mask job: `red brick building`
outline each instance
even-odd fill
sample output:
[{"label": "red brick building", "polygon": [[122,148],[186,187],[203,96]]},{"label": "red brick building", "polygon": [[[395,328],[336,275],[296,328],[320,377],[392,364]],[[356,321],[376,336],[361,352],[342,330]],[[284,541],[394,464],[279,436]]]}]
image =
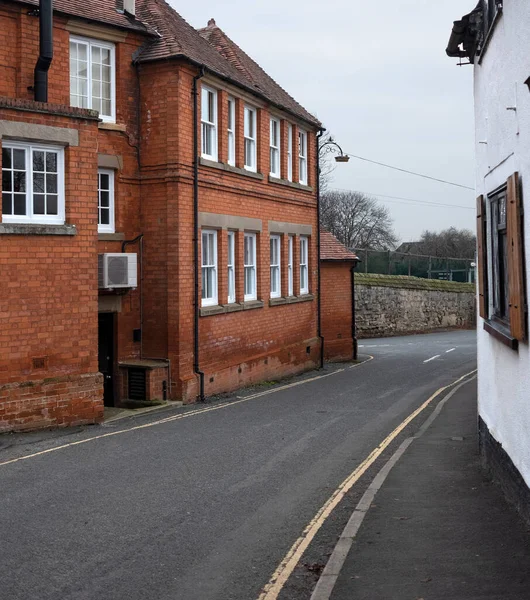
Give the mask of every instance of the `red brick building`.
[{"label": "red brick building", "polygon": [[[2,149],[2,208],[0,228],[0,270],[3,284],[0,293],[0,430],[92,422],[102,418],[103,404],[116,405],[128,399],[181,399],[188,401],[264,379],[298,372],[318,365],[320,352],[317,312],[317,251],[316,146],[320,124],[217,27],[214,20],[197,32],[162,0],[54,0],[53,55],[47,76],[47,102],[35,102],[50,58],[46,43],[39,45],[38,0],[7,0],[0,5],[0,129]],[[39,53],[39,82],[33,76]]]},{"label": "red brick building", "polygon": [[320,235],[321,245],[322,331],[324,342],[324,358],[329,361],[350,360],[356,356],[354,328],[355,310],[353,293],[354,287],[354,270],[359,260],[355,254],[351,252],[332,234],[323,230]]}]

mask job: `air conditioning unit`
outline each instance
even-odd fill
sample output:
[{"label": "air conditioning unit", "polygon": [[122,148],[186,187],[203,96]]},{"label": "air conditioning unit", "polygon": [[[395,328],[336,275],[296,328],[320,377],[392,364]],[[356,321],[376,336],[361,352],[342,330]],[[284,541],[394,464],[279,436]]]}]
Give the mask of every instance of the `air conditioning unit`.
[{"label": "air conditioning unit", "polygon": [[98,267],[99,289],[129,288],[137,288],[137,255],[133,253],[106,253],[98,255]]}]

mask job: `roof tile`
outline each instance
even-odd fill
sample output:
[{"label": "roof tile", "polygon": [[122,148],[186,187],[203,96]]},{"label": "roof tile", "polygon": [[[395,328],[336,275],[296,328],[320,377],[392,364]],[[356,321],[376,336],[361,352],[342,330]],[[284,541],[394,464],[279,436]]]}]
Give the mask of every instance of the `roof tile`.
[{"label": "roof tile", "polygon": [[321,251],[320,249],[321,260],[352,261],[358,260],[358,257],[344,246],[334,235],[327,231],[323,230],[320,235]]}]

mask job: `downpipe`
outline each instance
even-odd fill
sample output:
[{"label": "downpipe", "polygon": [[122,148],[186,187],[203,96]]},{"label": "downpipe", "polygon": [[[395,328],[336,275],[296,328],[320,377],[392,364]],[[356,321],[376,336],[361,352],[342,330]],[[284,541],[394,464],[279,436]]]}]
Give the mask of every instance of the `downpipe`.
[{"label": "downpipe", "polygon": [[193,129],[194,175],[193,188],[194,240],[193,238],[194,252],[194,372],[199,378],[199,394],[198,399],[201,403],[205,401],[205,377],[204,373],[200,368],[200,352],[199,325],[200,309],[199,286],[199,151],[198,130],[199,124],[198,101],[198,81],[205,76],[205,67],[201,66],[199,74],[194,77],[193,82]]},{"label": "downpipe", "polygon": [[323,128],[319,130],[317,137],[317,146],[316,150],[317,160],[316,186],[317,192],[317,285],[318,289],[317,302],[317,335],[320,340],[320,346],[321,350],[320,355],[320,369],[324,369],[324,338],[322,334],[322,323],[321,312],[322,308],[321,303],[321,245],[320,234],[321,230],[320,221],[320,175],[321,171],[320,166],[320,151],[319,153],[320,140],[326,129]]},{"label": "downpipe", "polygon": [[40,0],[39,9],[39,26],[40,30],[39,39],[39,56],[34,71],[34,99],[38,102],[48,102],[48,72],[53,59],[53,0]]}]

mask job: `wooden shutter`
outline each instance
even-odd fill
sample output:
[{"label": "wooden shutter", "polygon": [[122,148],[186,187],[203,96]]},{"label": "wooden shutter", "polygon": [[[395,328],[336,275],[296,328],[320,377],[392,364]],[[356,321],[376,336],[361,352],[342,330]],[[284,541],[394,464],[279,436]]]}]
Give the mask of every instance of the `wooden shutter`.
[{"label": "wooden shutter", "polygon": [[507,235],[509,294],[509,304],[511,335],[519,341],[524,341],[526,337],[526,308],[525,304],[524,259],[522,224],[522,206],[519,183],[519,176],[517,172],[508,179],[506,216],[507,224]]},{"label": "wooden shutter", "polygon": [[477,197],[477,223],[478,263],[477,267],[478,281],[479,305],[479,313],[481,318],[488,319],[487,292],[487,244],[485,232],[486,230],[486,217],[484,201],[484,196]]}]

